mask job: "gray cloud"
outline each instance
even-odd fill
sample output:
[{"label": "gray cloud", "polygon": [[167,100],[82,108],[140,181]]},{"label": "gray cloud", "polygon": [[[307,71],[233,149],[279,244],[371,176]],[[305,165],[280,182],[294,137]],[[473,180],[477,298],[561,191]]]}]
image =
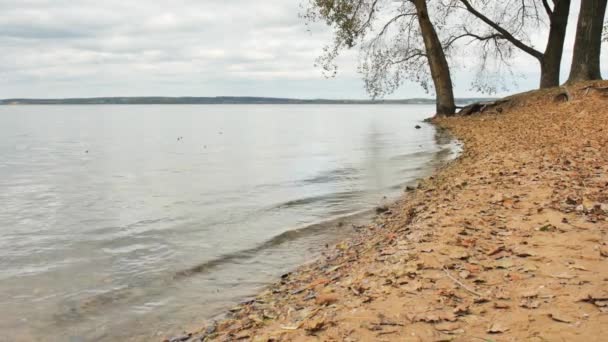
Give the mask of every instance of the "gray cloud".
[{"label": "gray cloud", "polygon": [[[330,32],[323,26],[313,26],[311,34],[298,16],[300,0],[247,1],[243,0],[103,0],[0,0],[0,98],[23,97],[107,96],[122,95],[242,95],[308,97],[365,97],[362,84],[356,72],[356,52],[346,53],[340,60],[340,73],[337,79],[327,80],[312,65],[325,44],[331,40]],[[523,80],[521,88],[532,87],[536,81],[530,60],[522,57],[517,62],[524,74],[531,73],[531,82]],[[462,71],[455,74],[458,95],[472,95],[467,90],[468,75]],[[425,96],[416,84],[407,84],[394,97]]]}]

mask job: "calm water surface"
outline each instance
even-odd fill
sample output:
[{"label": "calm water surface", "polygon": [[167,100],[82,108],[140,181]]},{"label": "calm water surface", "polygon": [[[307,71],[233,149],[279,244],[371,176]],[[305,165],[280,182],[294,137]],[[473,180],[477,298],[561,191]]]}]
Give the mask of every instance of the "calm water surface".
[{"label": "calm water surface", "polygon": [[434,128],[420,122],[434,111],[431,106],[216,105],[212,106],[5,106],[0,111],[0,340],[91,341],[149,337],[175,333],[214,315],[255,292],[283,272],[314,258],[325,245],[350,233],[349,223],[340,227],[337,223],[382,202],[383,196],[396,197],[405,185],[426,173],[444,146],[437,140]]}]

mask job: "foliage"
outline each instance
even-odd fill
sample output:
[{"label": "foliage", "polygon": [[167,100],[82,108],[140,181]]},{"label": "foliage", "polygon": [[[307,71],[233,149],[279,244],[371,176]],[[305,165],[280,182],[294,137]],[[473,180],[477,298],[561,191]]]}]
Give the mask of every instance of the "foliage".
[{"label": "foliage", "polygon": [[310,0],[303,17],[310,22],[323,21],[334,29],[334,41],[325,47],[322,55],[317,59],[316,64],[322,67],[326,76],[334,77],[338,70],[336,59],[344,49],[360,47],[360,64],[358,70],[363,76],[368,94],[374,98],[380,97],[393,92],[406,80],[418,82],[427,91],[431,91],[432,85],[428,64],[414,6],[411,1],[373,0]]}]

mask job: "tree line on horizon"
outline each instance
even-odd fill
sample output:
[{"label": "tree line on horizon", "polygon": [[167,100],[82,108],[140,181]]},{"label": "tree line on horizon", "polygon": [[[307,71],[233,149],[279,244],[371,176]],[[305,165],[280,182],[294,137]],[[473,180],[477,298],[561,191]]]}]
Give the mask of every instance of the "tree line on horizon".
[{"label": "tree line on horizon", "polygon": [[[467,54],[475,61],[476,72],[472,87],[483,93],[495,93],[506,74],[514,74],[511,62],[519,51],[537,60],[540,75],[539,89],[560,86],[560,72],[572,0],[312,0],[308,4],[301,16],[308,22],[321,21],[333,28],[333,42],[326,47],[316,63],[329,77],[337,73],[336,59],[343,50],[360,47],[359,71],[363,76],[367,93],[374,98],[394,92],[405,80],[417,82],[427,91],[434,87],[437,99],[436,110],[438,115],[452,115],[456,111],[451,70],[458,66],[453,56]],[[566,84],[582,81],[601,79],[600,56],[607,0],[581,0],[570,71]],[[549,27],[543,51],[532,44],[532,36],[544,27]]]}]

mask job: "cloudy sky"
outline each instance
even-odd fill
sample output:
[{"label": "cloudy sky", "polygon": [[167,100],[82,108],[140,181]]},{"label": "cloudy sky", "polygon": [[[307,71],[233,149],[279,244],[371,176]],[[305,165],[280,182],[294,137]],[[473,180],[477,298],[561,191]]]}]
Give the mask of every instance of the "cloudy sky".
[{"label": "cloudy sky", "polygon": [[[331,36],[324,26],[315,26],[310,33],[298,16],[300,0],[74,0],[0,0],[0,98],[21,97],[65,97],[161,95],[170,96],[207,96],[230,95],[311,98],[366,98],[362,83],[356,71],[357,53],[349,53],[340,58],[340,72],[337,78],[328,80],[312,65]],[[537,63],[532,59],[522,55],[516,62],[516,71],[525,76],[512,91],[530,89],[537,84]],[[478,95],[469,89],[469,72],[455,71],[456,96]],[[407,83],[393,97],[400,98],[428,96],[417,84]],[[569,37],[574,34],[578,1],[573,1]],[[565,53],[565,64],[569,64],[572,51],[570,42]]]}]

